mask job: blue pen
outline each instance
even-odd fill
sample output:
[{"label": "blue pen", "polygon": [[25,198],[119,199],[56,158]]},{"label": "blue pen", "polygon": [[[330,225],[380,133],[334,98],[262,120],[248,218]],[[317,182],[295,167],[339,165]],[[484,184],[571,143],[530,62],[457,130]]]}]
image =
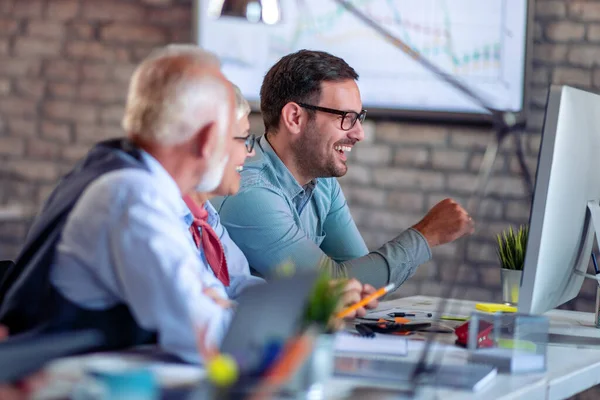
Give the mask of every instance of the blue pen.
[{"label": "blue pen", "polygon": [[596,274],[600,274],[600,272],[598,266],[596,257],[594,253],[593,251],[591,255],[595,271]]}]

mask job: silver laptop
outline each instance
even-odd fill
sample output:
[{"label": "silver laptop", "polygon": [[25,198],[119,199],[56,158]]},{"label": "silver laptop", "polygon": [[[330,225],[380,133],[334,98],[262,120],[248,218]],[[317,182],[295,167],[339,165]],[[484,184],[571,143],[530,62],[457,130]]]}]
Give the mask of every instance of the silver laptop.
[{"label": "silver laptop", "polygon": [[242,374],[257,372],[273,357],[289,338],[297,334],[300,330],[306,306],[317,279],[318,271],[298,273],[290,278],[282,278],[270,281],[269,283],[250,287],[238,298],[238,306],[228,331],[221,345],[221,352],[233,356],[236,360]]}]

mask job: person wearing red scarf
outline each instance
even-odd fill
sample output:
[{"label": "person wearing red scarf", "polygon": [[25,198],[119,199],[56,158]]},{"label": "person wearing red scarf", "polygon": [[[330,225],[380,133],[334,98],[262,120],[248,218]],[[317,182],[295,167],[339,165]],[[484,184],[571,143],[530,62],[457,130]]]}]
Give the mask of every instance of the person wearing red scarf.
[{"label": "person wearing red scarf", "polygon": [[233,137],[233,142],[230,147],[229,158],[220,185],[211,193],[196,192],[182,197],[190,210],[190,214],[184,218],[190,223],[190,233],[199,250],[204,263],[210,268],[217,279],[205,293],[211,296],[217,303],[227,307],[230,299],[235,300],[247,286],[264,283],[263,279],[251,275],[247,259],[238,247],[231,239],[226,230],[220,222],[219,215],[209,201],[211,197],[219,195],[231,195],[237,193],[240,183],[240,172],[243,168],[245,159],[252,156],[255,136],[249,133],[249,117],[250,107],[237,86],[233,85],[236,99],[236,106],[237,130]]}]

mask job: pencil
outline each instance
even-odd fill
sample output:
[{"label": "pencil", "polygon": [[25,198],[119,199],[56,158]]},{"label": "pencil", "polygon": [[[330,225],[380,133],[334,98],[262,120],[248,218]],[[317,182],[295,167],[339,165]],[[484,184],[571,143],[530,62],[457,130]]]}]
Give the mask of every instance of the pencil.
[{"label": "pencil", "polygon": [[339,312],[336,316],[338,318],[343,318],[360,308],[366,305],[370,302],[383,296],[390,291],[394,289],[395,285],[394,284],[390,284],[381,288],[372,294],[364,298],[360,301],[354,304]]}]

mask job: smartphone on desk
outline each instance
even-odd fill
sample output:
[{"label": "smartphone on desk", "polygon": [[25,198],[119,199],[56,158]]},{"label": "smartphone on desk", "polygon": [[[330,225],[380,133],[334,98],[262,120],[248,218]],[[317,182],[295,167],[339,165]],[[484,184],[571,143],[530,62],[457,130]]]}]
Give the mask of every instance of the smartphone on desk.
[{"label": "smartphone on desk", "polygon": [[431,327],[431,323],[427,322],[419,322],[399,323],[388,321],[383,321],[381,322],[369,322],[361,323],[361,325],[365,326],[370,329],[374,332],[379,333],[403,333],[417,331],[427,328]]}]

